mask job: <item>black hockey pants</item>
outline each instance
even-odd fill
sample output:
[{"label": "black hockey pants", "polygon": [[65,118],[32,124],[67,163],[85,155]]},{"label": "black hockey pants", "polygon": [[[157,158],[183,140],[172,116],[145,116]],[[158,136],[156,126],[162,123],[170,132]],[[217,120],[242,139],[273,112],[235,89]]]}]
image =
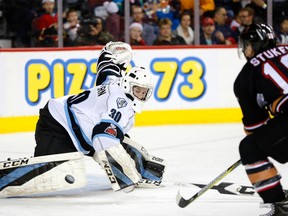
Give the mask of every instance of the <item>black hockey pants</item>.
[{"label": "black hockey pants", "polygon": [[55,154],[74,152],[77,151],[68,133],[62,125],[60,124],[53,118],[48,109],[48,102],[43,109],[40,109],[40,114],[38,122],[37,122],[35,135],[36,145],[35,149],[34,156],[39,156]]},{"label": "black hockey pants", "polygon": [[243,164],[251,164],[257,162],[261,160],[265,160],[269,156],[281,163],[285,163],[288,162],[288,116],[278,116],[268,121],[270,122],[258,129],[252,134],[245,137],[241,142],[239,148],[241,159]]}]

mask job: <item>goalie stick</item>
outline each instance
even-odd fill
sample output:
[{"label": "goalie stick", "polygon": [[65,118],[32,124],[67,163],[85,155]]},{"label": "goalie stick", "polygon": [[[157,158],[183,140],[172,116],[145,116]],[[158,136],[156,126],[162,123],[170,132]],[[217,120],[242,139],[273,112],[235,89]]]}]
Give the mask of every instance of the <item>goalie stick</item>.
[{"label": "goalie stick", "polygon": [[176,197],[176,201],[179,207],[183,208],[187,206],[198,198],[215,185],[226,176],[230,173],[241,164],[241,160],[240,159],[237,161],[224,171],[208,184],[204,187],[198,192],[190,198],[188,199],[183,198],[180,193],[180,191],[179,189]]}]

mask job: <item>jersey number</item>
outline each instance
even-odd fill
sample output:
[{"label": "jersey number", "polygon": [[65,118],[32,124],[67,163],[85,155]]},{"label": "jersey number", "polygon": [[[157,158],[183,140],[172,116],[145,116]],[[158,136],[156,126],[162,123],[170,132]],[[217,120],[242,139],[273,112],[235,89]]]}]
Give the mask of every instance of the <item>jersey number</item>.
[{"label": "jersey number", "polygon": [[122,116],[121,112],[120,112],[115,109],[111,109],[109,116],[117,122],[119,122]]},{"label": "jersey number", "polygon": [[[264,69],[263,73],[273,81],[278,87],[282,89],[284,94],[287,94],[288,92],[288,77],[280,71],[276,69],[277,68],[272,66],[275,66],[268,62],[267,62],[264,64],[263,71]],[[288,70],[288,55],[284,55],[286,56],[281,57],[280,61]]]},{"label": "jersey number", "polygon": [[74,96],[69,97],[67,101],[69,105],[73,104],[77,104],[82,102],[86,100],[89,97],[90,91],[85,91],[81,93]]}]

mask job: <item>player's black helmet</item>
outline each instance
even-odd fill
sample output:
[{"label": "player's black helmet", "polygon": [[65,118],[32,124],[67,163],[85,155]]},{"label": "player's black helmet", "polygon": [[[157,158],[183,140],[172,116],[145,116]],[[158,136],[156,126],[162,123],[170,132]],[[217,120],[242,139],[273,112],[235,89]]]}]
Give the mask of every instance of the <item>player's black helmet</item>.
[{"label": "player's black helmet", "polygon": [[240,36],[239,43],[239,49],[240,47],[243,51],[249,42],[250,43],[255,53],[256,54],[264,50],[275,47],[276,43],[276,38],[273,29],[270,25],[266,24],[258,23],[254,23],[250,25],[245,27]]}]

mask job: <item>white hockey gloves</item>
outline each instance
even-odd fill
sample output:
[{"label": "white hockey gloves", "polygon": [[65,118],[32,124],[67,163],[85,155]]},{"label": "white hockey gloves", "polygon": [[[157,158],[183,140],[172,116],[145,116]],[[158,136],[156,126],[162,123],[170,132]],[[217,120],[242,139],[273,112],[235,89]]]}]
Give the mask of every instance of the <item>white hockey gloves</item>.
[{"label": "white hockey gloves", "polygon": [[105,82],[110,75],[117,77],[122,77],[122,73],[126,70],[129,64],[132,59],[132,49],[130,45],[126,43],[122,42],[108,42],[103,48],[98,59],[97,64],[97,68],[96,85],[99,85]]},{"label": "white hockey gloves", "polygon": [[119,144],[110,148],[97,153],[96,152],[92,159],[96,160],[105,171],[110,181],[113,191],[123,190],[124,192],[128,192],[132,191],[141,178],[140,174],[136,171],[135,163],[126,152],[123,147],[123,146]]},{"label": "white hockey gloves", "polygon": [[127,153],[128,153],[135,162],[136,166],[136,168],[141,175],[141,179],[138,183],[139,188],[140,187],[155,187],[160,186],[162,180],[166,165],[165,161],[162,159],[149,154],[145,148],[132,140],[126,136],[125,136],[123,141],[122,144]]},{"label": "white hockey gloves", "polygon": [[132,59],[132,49],[130,45],[126,43],[122,42],[114,42],[110,41],[112,42],[107,43],[103,49],[113,54],[115,58],[113,59],[113,63],[114,63],[118,65],[122,65],[125,70]]}]

